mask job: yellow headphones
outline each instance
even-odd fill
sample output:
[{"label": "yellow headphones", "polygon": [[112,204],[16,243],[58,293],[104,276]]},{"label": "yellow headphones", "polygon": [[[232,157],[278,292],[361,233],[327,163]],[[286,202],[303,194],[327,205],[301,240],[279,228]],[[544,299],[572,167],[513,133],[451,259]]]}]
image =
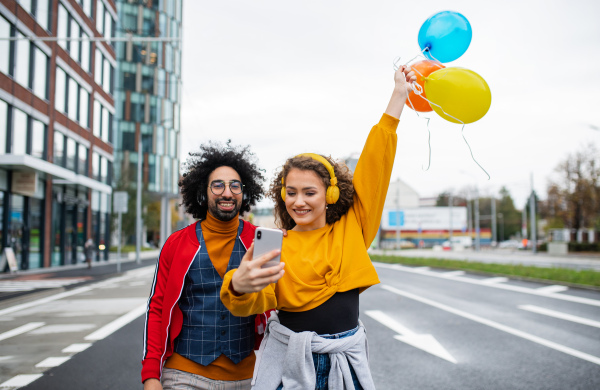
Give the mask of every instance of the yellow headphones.
[{"label": "yellow headphones", "polygon": [[[339,197],[339,188],[337,185],[337,179],[335,175],[333,166],[329,162],[329,161],[320,155],[312,153],[303,153],[294,157],[309,157],[323,164],[329,173],[330,175],[330,185],[327,189],[326,194],[326,200],[327,204],[334,204],[338,201]],[[284,178],[282,178],[282,182],[281,197],[285,202],[286,196],[286,189],[284,181]]]}]

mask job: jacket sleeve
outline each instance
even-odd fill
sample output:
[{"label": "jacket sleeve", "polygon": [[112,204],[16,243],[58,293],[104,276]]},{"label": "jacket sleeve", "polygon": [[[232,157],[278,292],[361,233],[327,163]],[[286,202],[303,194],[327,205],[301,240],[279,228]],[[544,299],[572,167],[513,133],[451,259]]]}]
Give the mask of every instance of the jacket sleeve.
[{"label": "jacket sleeve", "polygon": [[384,113],[378,124],[373,127],[368,137],[356,167],[353,180],[355,195],[353,206],[362,229],[365,245],[368,249],[378,231],[392,171],[396,152],[397,139],[396,130],[399,120]]},{"label": "jacket sleeve", "polygon": [[223,284],[221,288],[220,296],[223,303],[234,316],[243,317],[257,314],[261,314],[271,309],[275,309],[277,305],[276,295],[274,289],[274,284],[269,285],[259,292],[237,295],[234,291],[231,283],[232,277],[236,269],[233,269],[225,274]]},{"label": "jacket sleeve", "polygon": [[166,290],[168,276],[172,261],[172,252],[173,240],[167,240],[161,251],[156,267],[155,273],[146,313],[145,327],[144,332],[142,370],[142,382],[150,378],[160,379],[162,361],[165,351],[166,335],[161,336],[161,332],[166,328],[162,323],[163,301]]}]

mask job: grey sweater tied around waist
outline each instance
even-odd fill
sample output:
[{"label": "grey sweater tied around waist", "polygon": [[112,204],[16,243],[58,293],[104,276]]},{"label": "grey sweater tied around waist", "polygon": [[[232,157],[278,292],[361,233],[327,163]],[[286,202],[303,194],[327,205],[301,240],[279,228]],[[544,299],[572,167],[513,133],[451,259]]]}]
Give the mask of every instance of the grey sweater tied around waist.
[{"label": "grey sweater tied around waist", "polygon": [[375,389],[368,364],[368,347],[365,328],[359,320],[359,329],[354,335],[338,339],[327,339],[319,336],[314,332],[305,331],[297,333],[280,324],[278,317],[274,312],[269,319],[266,331],[257,356],[252,383],[252,390],[276,390],[279,385],[283,383],[284,390],[307,390],[315,388],[316,376],[312,353],[328,354],[331,361],[331,367],[329,375],[329,390],[354,390],[353,382],[349,364],[351,364],[361,385],[364,390],[371,390]]}]

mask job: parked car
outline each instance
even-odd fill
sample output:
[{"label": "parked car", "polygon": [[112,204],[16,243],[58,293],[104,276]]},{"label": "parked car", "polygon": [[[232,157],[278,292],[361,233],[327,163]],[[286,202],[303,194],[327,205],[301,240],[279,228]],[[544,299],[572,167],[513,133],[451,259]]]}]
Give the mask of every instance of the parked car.
[{"label": "parked car", "polygon": [[498,246],[498,248],[505,249],[523,249],[523,245],[522,241],[516,240],[505,240],[507,241],[500,242]]}]

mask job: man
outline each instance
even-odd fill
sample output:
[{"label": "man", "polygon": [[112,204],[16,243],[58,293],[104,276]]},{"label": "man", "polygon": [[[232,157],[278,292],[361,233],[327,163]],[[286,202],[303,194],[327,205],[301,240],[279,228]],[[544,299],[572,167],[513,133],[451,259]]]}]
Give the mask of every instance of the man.
[{"label": "man", "polygon": [[233,147],[229,143],[224,147],[214,144],[202,145],[199,153],[191,153],[185,165],[186,172],[179,183],[186,211],[200,221],[172,234],[161,250],[149,299],[144,337],[144,349],[142,375],[145,390],[184,388],[191,389],[249,389],[255,361],[255,317],[233,317],[221,302],[219,295],[225,272],[237,267],[253,240],[255,226],[238,218],[241,213],[246,212],[261,196],[264,177],[254,162],[254,157],[247,147]]}]

